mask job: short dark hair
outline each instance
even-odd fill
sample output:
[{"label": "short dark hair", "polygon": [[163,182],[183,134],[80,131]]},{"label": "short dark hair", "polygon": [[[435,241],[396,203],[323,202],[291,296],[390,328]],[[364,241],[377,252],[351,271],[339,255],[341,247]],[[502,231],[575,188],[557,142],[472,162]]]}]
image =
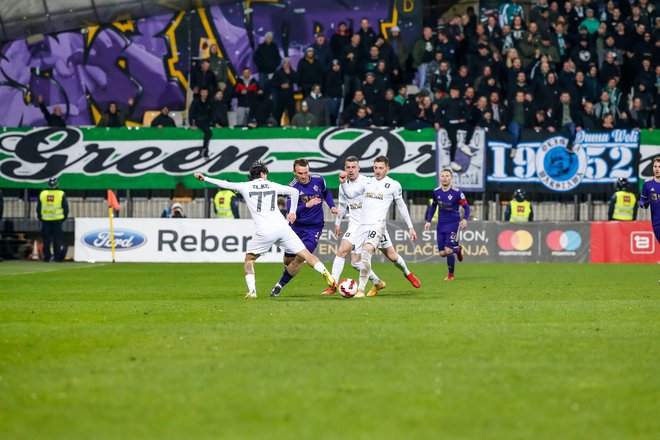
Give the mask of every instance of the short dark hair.
[{"label": "short dark hair", "polygon": [[387,166],[389,166],[389,160],[386,156],[382,155],[380,155],[373,161],[375,162],[379,162],[383,163]]},{"label": "short dark hair", "polygon": [[660,162],[660,156],[656,156],[653,161],[653,163]]},{"label": "short dark hair", "polygon": [[[348,156],[345,160],[345,162],[358,162],[359,164],[359,159],[355,156]],[[660,160],[660,157],[659,158]]]},{"label": "short dark hair", "polygon": [[441,170],[441,174],[443,172],[447,172],[451,174],[453,177],[453,173],[451,169],[449,168],[444,168]]},{"label": "short dark hair", "polygon": [[266,165],[262,162],[260,161],[255,161],[251,166],[249,173],[249,180],[254,180],[260,178],[261,178],[261,174],[263,173],[267,175],[268,173],[268,169]]},{"label": "short dark hair", "polygon": [[307,167],[309,167],[309,163],[306,159],[302,158],[300,159],[296,159],[293,164],[293,169],[295,173],[295,170],[296,166]]}]

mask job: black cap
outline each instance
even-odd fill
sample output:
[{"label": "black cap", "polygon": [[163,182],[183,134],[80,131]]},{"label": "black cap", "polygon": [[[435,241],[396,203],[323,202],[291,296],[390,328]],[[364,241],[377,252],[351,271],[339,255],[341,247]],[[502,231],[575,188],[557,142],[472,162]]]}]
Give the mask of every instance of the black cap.
[{"label": "black cap", "polygon": [[53,177],[49,179],[48,183],[48,187],[53,189],[58,187],[58,179],[55,177]]}]

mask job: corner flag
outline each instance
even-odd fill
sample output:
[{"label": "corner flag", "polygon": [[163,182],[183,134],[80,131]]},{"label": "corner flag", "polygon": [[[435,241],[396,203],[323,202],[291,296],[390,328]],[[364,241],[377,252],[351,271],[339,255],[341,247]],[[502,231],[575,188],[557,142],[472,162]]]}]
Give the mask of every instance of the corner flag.
[{"label": "corner flag", "polygon": [[120,209],[120,205],[118,200],[113,190],[107,190],[108,207],[110,226],[111,247],[112,257],[112,262],[115,263],[115,242],[113,222],[113,209],[119,211]]}]

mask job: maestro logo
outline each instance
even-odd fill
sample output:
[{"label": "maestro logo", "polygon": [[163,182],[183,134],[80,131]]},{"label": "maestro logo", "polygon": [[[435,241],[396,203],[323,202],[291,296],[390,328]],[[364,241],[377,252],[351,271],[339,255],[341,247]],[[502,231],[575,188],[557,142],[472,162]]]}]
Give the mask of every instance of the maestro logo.
[{"label": "maestro logo", "polygon": [[532,234],[526,230],[505,230],[500,233],[498,237],[498,246],[504,251],[526,251],[530,249],[534,242]]},{"label": "maestro logo", "polygon": [[[124,229],[114,229],[115,243],[115,249],[118,251],[123,251],[137,248],[143,246],[147,241],[146,237],[142,234],[135,231]],[[111,240],[110,231],[106,229],[102,230],[98,230],[87,233],[82,238],[82,242],[89,247],[98,250],[107,251],[111,250]]]},{"label": "maestro logo", "polygon": [[585,174],[587,167],[587,159],[586,152],[576,144],[572,153],[566,149],[567,139],[562,137],[554,137],[543,142],[537,152],[535,163],[539,180],[542,184],[551,189],[557,191],[568,191],[579,185]]},{"label": "maestro logo", "polygon": [[560,230],[554,230],[547,235],[546,240],[546,244],[551,250],[556,252],[567,251],[574,252],[582,245],[582,238],[580,234],[573,230],[562,231]]}]

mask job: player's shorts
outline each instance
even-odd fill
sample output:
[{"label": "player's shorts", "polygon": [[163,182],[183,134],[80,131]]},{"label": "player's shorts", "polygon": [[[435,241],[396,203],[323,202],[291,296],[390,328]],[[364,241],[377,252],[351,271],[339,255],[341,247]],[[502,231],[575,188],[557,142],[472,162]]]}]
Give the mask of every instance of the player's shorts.
[{"label": "player's shorts", "polygon": [[452,248],[458,245],[458,235],[459,223],[452,224],[443,224],[438,226],[437,231],[437,238],[438,248],[441,252],[447,247]]},{"label": "player's shorts", "polygon": [[268,252],[275,243],[278,243],[279,247],[287,253],[294,255],[306,248],[301,240],[290,227],[285,225],[275,229],[257,231],[247,245],[247,252],[260,255]]},{"label": "player's shorts", "polygon": [[[350,242],[353,246],[351,252],[355,254],[360,254],[362,250],[362,244],[364,243],[369,231],[363,228],[360,228],[360,224],[353,223],[349,223],[349,226],[346,232],[343,236],[342,239]],[[389,234],[386,228],[381,240],[376,248],[385,249],[391,247],[392,245]]]},{"label": "player's shorts", "polygon": [[[321,233],[323,229],[323,224],[319,225],[298,225],[294,223],[291,228],[294,232],[301,240],[307,250],[311,253],[313,253],[318,245],[319,238]],[[285,257],[290,257],[295,256],[295,253],[285,252]]]}]

